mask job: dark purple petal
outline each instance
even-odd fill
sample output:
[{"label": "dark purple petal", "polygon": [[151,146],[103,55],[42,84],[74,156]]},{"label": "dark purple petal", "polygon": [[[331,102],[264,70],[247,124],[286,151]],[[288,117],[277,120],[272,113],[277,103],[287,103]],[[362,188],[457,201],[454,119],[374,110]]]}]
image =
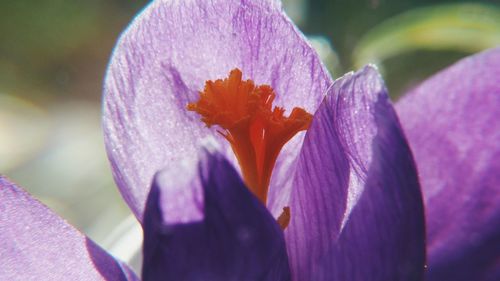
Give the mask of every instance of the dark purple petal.
[{"label": "dark purple petal", "polygon": [[[231,69],[238,67],[243,71],[244,78],[251,78],[258,84],[270,84],[277,93],[277,104],[289,109],[295,106],[301,106],[311,111],[317,107],[331,80],[317,56],[303,36],[283,13],[279,1],[253,0],[244,1],[202,0],[181,1],[155,1],[139,15],[121,37],[114,51],[107,73],[104,90],[104,111],[103,124],[108,155],[111,160],[115,179],[125,199],[136,215],[140,219],[154,173],[168,165],[182,161],[194,163],[199,140],[209,135],[214,136],[221,142],[228,155],[232,153],[223,139],[213,131],[207,129],[196,114],[185,109],[187,103],[196,100],[206,81],[226,77]],[[296,158],[297,151],[286,147],[277,164],[277,173],[287,168],[290,158]],[[275,185],[270,196],[270,202],[281,185]],[[301,138],[296,138],[295,143],[301,142]]]},{"label": "dark purple petal", "polygon": [[274,219],[264,206],[255,198],[245,186],[231,164],[220,155],[207,154],[205,161],[200,164],[200,180],[203,187],[203,204],[196,200],[185,202],[185,209],[197,210],[203,210],[203,217],[199,218],[195,215],[188,215],[191,219],[184,220],[180,217],[173,220],[169,205],[178,203],[178,197],[167,195],[172,194],[170,189],[192,188],[193,184],[185,180],[186,186],[172,186],[171,176],[163,177],[161,173],[156,176],[146,206],[144,220],[144,255],[143,280],[236,280],[241,281],[266,280],[270,281],[291,280],[283,233]]},{"label": "dark purple petal", "polygon": [[33,198],[23,190],[12,183],[4,177],[0,175],[0,280],[134,280],[138,280],[134,273],[126,266],[112,257],[93,242],[52,212],[45,206]]},{"label": "dark purple petal", "polygon": [[409,93],[396,106],[418,166],[426,210],[428,266],[428,281],[441,280],[500,280],[500,108],[500,48],[496,48],[465,59],[437,74]]},{"label": "dark purple petal", "polygon": [[306,135],[303,147],[299,157],[290,205],[291,213],[291,224],[285,233],[294,280],[336,280],[351,281],[422,280],[425,256],[423,207],[414,162],[383,82],[376,69],[370,65],[358,72],[347,75],[337,80],[316,113],[311,126]]}]

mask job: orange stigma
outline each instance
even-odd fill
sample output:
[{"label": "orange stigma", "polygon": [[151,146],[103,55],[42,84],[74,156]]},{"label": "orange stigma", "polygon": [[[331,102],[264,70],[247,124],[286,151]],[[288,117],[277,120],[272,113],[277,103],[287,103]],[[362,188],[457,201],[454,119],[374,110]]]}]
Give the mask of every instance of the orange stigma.
[{"label": "orange stigma", "polygon": [[221,128],[219,132],[230,144],[239,162],[246,185],[262,202],[266,204],[271,175],[277,158],[282,148],[294,135],[303,130],[307,130],[312,120],[312,115],[301,108],[294,108],[288,117],[283,116],[285,111],[282,107],[273,107],[272,103],[275,97],[273,89],[267,85],[260,85],[256,86],[252,80],[242,80],[242,72],[238,69],[234,69],[230,73],[228,78],[214,81],[207,81],[198,101],[187,105],[187,109],[196,112],[202,116],[201,120],[209,127],[217,125]]}]

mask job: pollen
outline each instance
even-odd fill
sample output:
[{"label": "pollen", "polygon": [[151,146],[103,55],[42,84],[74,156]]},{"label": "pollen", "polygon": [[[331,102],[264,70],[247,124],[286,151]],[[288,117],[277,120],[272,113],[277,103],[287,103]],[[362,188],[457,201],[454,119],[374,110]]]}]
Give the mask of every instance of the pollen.
[{"label": "pollen", "polygon": [[187,105],[187,109],[201,115],[201,121],[205,123],[207,127],[218,126],[218,131],[229,143],[239,163],[243,176],[246,185],[261,202],[266,204],[271,176],[277,158],[284,145],[300,131],[307,130],[312,120],[312,115],[301,108],[295,107],[286,118],[284,108],[273,106],[273,102],[276,96],[273,89],[268,85],[257,85],[251,80],[242,80],[242,72],[238,69],[234,69],[230,73],[228,78],[214,81],[206,81],[204,90],[200,92],[198,101]]}]

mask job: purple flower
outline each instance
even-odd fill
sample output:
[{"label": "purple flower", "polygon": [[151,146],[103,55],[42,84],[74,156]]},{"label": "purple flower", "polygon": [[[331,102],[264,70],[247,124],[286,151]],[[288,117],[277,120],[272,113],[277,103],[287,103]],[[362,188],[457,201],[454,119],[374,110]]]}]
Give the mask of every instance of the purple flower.
[{"label": "purple flower", "polygon": [[[262,0],[246,1],[155,1],[138,16],[121,38],[112,57],[105,83],[104,118],[105,140],[115,179],[125,199],[144,228],[143,280],[424,280],[474,280],[499,280],[500,213],[498,188],[500,125],[500,47],[465,59],[430,79],[404,97],[394,110],[378,71],[372,65],[333,81],[303,36],[282,12],[279,2]],[[4,177],[0,177],[0,280],[136,280],[136,275]],[[224,78],[234,68],[241,68],[244,79],[252,79],[257,85],[268,84],[276,94],[275,103],[289,111],[296,106],[315,114],[307,132],[299,134],[286,144],[275,163],[266,199],[253,195],[240,175],[238,162],[228,142],[213,128],[207,128],[198,115],[186,109],[186,105],[196,101],[206,81]],[[290,208],[290,222],[283,232],[276,220],[285,206]]]}]

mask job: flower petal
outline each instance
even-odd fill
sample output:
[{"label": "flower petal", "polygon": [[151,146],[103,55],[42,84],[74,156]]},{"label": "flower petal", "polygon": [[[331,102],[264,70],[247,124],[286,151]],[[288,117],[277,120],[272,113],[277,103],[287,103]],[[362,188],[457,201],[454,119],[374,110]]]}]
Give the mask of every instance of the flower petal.
[{"label": "flower petal", "polygon": [[428,280],[500,280],[500,194],[499,190],[500,182],[500,48],[496,48],[465,59],[437,74],[406,95],[396,106],[416,160],[422,184],[422,189],[426,210],[427,226]]},{"label": "flower petal", "polygon": [[299,157],[290,203],[291,221],[289,228],[285,233],[294,280],[422,280],[425,256],[423,207],[414,163],[397,118],[388,97],[383,81],[374,67],[368,66],[360,71],[337,80],[316,113],[311,126],[306,135],[304,144]]},{"label": "flower petal", "polygon": [[2,176],[0,177],[0,280],[138,280],[134,273],[126,266],[109,255],[102,249],[67,223],[21,189]]},{"label": "flower petal", "polygon": [[[216,133],[205,128],[197,115],[185,109],[187,103],[195,101],[205,81],[226,77],[231,69],[239,67],[246,78],[251,78],[258,84],[270,84],[277,93],[276,103],[288,109],[299,105],[310,111],[317,107],[331,80],[316,54],[296,28],[284,14],[278,1],[255,0],[249,1],[196,0],[178,1],[154,1],[139,15],[121,37],[114,51],[107,73],[104,90],[104,111],[103,124],[108,155],[112,163],[115,179],[125,199],[138,218],[142,218],[142,213],[152,178],[157,171],[164,168],[166,164],[182,161],[194,162],[199,140]],[[278,160],[278,171],[287,157],[295,157],[297,152],[292,149],[285,149],[285,155]],[[227,151],[229,147],[221,137],[217,136]]]},{"label": "flower petal", "polygon": [[290,280],[290,274],[283,233],[274,219],[264,206],[257,200],[245,186],[231,164],[220,155],[207,154],[207,158],[200,165],[200,178],[203,189],[204,202],[201,204],[196,200],[184,203],[193,205],[193,209],[202,209],[204,218],[198,219],[193,216],[191,220],[172,220],[169,204],[177,204],[178,197],[167,196],[172,190],[192,187],[186,180],[187,186],[171,186],[170,176],[163,177],[161,173],[156,176],[147,203],[144,220],[144,257],[143,280],[267,280],[271,281]]}]

